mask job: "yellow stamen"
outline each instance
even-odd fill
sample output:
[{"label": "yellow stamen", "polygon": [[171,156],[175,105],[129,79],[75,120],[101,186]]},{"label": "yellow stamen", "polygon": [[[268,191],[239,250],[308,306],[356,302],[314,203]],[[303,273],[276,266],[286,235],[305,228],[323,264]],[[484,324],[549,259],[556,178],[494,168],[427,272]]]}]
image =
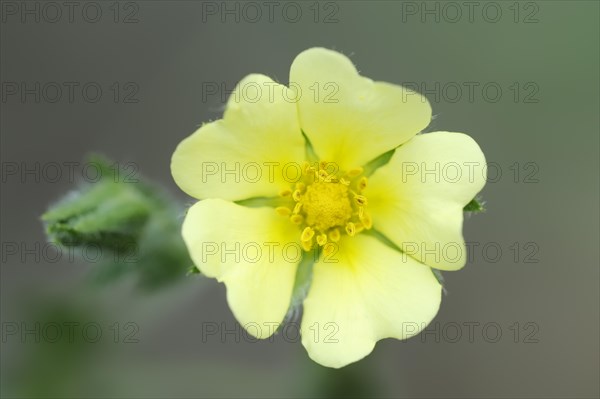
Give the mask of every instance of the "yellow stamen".
[{"label": "yellow stamen", "polygon": [[315,234],[314,230],[310,227],[307,226],[303,231],[301,235],[301,241],[308,241],[312,239]]},{"label": "yellow stamen", "polygon": [[331,178],[328,173],[324,170],[319,170],[318,175],[319,180],[327,182],[331,180]]},{"label": "yellow stamen", "polygon": [[310,251],[312,248],[312,237],[310,240],[302,241],[301,242],[302,248],[306,251]]},{"label": "yellow stamen", "polygon": [[295,224],[300,225],[303,221],[304,220],[303,216],[298,214],[295,214],[290,217],[291,222]]},{"label": "yellow stamen", "polygon": [[323,234],[318,235],[316,239],[319,246],[324,246],[327,242],[327,234],[323,233]]},{"label": "yellow stamen", "polygon": [[356,168],[351,169],[347,172],[347,176],[348,176],[351,178],[357,177],[363,173],[363,168],[361,167]]},{"label": "yellow stamen", "polygon": [[354,198],[355,202],[360,206],[364,206],[367,205],[368,202],[366,197],[362,195],[355,195]]},{"label": "yellow stamen", "polygon": [[293,200],[297,202],[301,200],[301,191],[297,189],[293,192],[292,196]]},{"label": "yellow stamen", "polygon": [[288,216],[291,214],[291,210],[289,208],[285,207],[281,206],[283,207],[277,207],[276,210],[277,213],[282,216]]},{"label": "yellow stamen", "polygon": [[356,233],[356,227],[354,223],[352,222],[348,222],[345,227],[345,229],[348,235],[350,236],[354,236]]},{"label": "yellow stamen", "polygon": [[282,197],[288,197],[292,194],[292,190],[288,188],[284,188],[286,189],[281,190],[279,194]]},{"label": "yellow stamen", "polygon": [[278,214],[288,216],[291,222],[299,226],[300,232],[300,242],[304,251],[309,251],[317,245],[323,248],[324,253],[333,254],[342,234],[354,236],[363,230],[372,228],[372,220],[366,209],[368,200],[362,193],[367,186],[367,178],[362,176],[363,168],[352,168],[345,173],[338,173],[336,168],[331,168],[336,165],[329,162],[321,161],[313,163],[305,162],[302,167],[303,175],[301,179],[289,189],[285,189],[280,193],[284,197],[289,198],[290,204],[275,208]]},{"label": "yellow stamen", "polygon": [[312,170],[313,170],[309,162],[305,161],[303,164],[302,169],[304,175],[309,175]]},{"label": "yellow stamen", "polygon": [[363,212],[363,213],[362,217],[359,212],[359,218],[362,223],[366,229],[370,229],[372,226],[372,219],[370,215],[366,212]]},{"label": "yellow stamen", "polygon": [[358,188],[361,192],[362,191],[367,187],[367,178],[363,176],[359,181],[358,184]]},{"label": "yellow stamen", "polygon": [[340,233],[339,229],[335,228],[336,229],[332,229],[329,233],[329,239],[333,242],[338,242],[341,236]]},{"label": "yellow stamen", "polygon": [[342,184],[346,186],[349,186],[350,185],[350,181],[347,180],[343,178],[341,178],[340,177],[339,182]]},{"label": "yellow stamen", "polygon": [[325,256],[329,256],[334,253],[336,248],[336,244],[332,243],[327,243],[323,248],[323,253]]},{"label": "yellow stamen", "polygon": [[302,203],[301,202],[297,202],[295,206],[293,212],[295,214],[299,214],[300,211],[302,207]]}]

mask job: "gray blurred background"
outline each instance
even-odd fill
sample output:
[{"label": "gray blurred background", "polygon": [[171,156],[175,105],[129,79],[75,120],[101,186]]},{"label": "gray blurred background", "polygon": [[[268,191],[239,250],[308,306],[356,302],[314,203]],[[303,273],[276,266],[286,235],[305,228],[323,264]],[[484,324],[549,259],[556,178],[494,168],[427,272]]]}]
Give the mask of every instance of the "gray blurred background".
[{"label": "gray blurred background", "polygon": [[[323,397],[346,394],[362,397],[599,397],[599,3],[595,1],[475,2],[469,7],[462,2],[346,1],[324,2],[207,2],[193,1],[75,2],[72,9],[59,3],[2,1],[1,52],[2,111],[1,120],[2,191],[1,198],[1,317],[2,323],[1,384],[3,397]],[[445,273],[447,294],[429,332],[405,342],[384,339],[364,361],[341,370],[328,370],[310,361],[300,343],[279,336],[271,342],[251,342],[241,333],[226,303],[223,285],[193,276],[155,292],[140,292],[130,278],[103,287],[88,282],[95,265],[45,251],[45,236],[39,216],[84,175],[83,158],[91,151],[103,153],[122,164],[133,161],[139,174],[163,183],[181,202],[192,203],[172,182],[168,163],[175,146],[202,122],[220,118],[227,90],[248,73],[261,72],[285,83],[294,55],[314,45],[332,48],[349,55],[366,77],[418,87],[430,98],[436,118],[427,130],[461,131],[474,137],[495,167],[483,192],[488,211],[465,220],[465,240],[474,243],[470,262],[461,272]],[[97,323],[103,333],[96,343],[85,342],[78,329],[72,342],[49,343],[50,323]],[[233,331],[222,339],[217,335],[202,339],[202,323],[212,323]],[[33,329],[36,322],[47,328],[39,343],[20,329]],[[76,163],[72,180],[67,164]],[[52,169],[57,164],[61,173],[58,179]]]}]

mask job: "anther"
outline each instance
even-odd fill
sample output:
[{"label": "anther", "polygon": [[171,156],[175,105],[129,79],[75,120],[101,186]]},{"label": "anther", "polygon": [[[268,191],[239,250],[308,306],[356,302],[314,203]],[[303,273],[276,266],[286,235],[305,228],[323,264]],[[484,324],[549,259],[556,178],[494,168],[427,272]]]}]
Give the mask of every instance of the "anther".
[{"label": "anther", "polygon": [[334,243],[327,243],[323,248],[323,252],[325,256],[329,256],[331,255],[335,252],[336,246]]},{"label": "anther", "polygon": [[310,240],[302,241],[301,242],[302,248],[306,251],[308,252],[309,251],[312,249],[312,238]]},{"label": "anther", "polygon": [[316,239],[319,246],[324,246],[327,242],[327,236],[324,232],[323,234],[318,235]]},{"label": "anther", "polygon": [[347,176],[351,178],[357,177],[363,173],[363,168],[361,167],[356,168],[351,169],[347,172]]},{"label": "anther", "polygon": [[287,188],[280,191],[279,195],[283,197],[287,197],[291,195],[292,194],[292,190],[288,188]]},{"label": "anther", "polygon": [[348,222],[345,227],[345,229],[348,235],[350,236],[354,236],[356,233],[356,227],[354,223],[352,222]]},{"label": "anther", "polygon": [[301,200],[301,191],[297,189],[293,192],[292,196],[293,200],[297,202]]},{"label": "anther", "polygon": [[308,241],[312,239],[315,234],[314,230],[310,227],[307,226],[303,231],[301,235],[301,241]]},{"label": "anther", "polygon": [[359,181],[358,184],[358,188],[360,191],[364,190],[367,186],[367,178],[363,176]]},{"label": "anther", "polygon": [[303,216],[298,214],[295,214],[290,217],[290,221],[295,224],[300,225],[303,221]]},{"label": "anther", "polygon": [[355,195],[354,198],[355,202],[360,206],[364,206],[367,205],[368,202],[366,197],[361,195]]},{"label": "anther", "polygon": [[339,229],[335,228],[329,232],[329,239],[333,242],[338,242],[340,238],[341,235]]},{"label": "anther", "polygon": [[324,170],[319,170],[318,174],[318,178],[323,181],[327,182],[331,180],[331,178],[328,173]]},{"label": "anther", "polygon": [[297,202],[295,206],[293,212],[295,214],[299,214],[300,211],[302,207],[302,203],[301,202]]},{"label": "anther", "polygon": [[291,214],[291,210],[289,208],[285,207],[281,206],[283,207],[278,207],[275,209],[278,214],[282,216],[288,216]]},{"label": "anther", "polygon": [[370,229],[372,226],[372,219],[370,215],[366,212],[363,212],[363,213],[362,217],[359,212],[359,218],[362,223],[366,229]]},{"label": "anther", "polygon": [[302,170],[304,175],[309,175],[313,170],[309,162],[305,161],[302,166]]}]

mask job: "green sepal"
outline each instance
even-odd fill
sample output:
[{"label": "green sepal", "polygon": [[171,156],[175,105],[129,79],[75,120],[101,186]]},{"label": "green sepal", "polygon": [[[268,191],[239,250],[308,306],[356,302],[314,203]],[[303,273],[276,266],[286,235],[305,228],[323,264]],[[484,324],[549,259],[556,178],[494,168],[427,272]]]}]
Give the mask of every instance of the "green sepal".
[{"label": "green sepal", "polygon": [[287,313],[277,331],[278,332],[282,330],[286,324],[296,321],[300,316],[302,304],[308,293],[312,280],[312,275],[314,263],[318,261],[321,253],[321,248],[318,247],[308,252],[303,252],[302,258],[299,263],[297,269],[289,308]]},{"label": "green sepal", "polygon": [[195,265],[191,265],[187,270],[186,275],[189,276],[198,274],[202,274],[199,269]]},{"label": "green sepal", "polygon": [[482,201],[481,198],[476,197],[471,200],[463,209],[464,212],[468,212],[477,213],[486,211],[484,206],[485,202]]},{"label": "green sepal", "polygon": [[395,152],[395,149],[386,152],[380,155],[363,166],[363,172],[366,177],[370,176],[379,168],[387,164],[391,159]]}]

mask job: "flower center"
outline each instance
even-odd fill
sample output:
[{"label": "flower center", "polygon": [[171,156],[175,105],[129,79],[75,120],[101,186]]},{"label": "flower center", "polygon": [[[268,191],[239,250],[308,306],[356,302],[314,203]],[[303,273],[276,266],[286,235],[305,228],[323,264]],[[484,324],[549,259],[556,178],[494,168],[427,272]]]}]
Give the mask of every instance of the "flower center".
[{"label": "flower center", "polygon": [[345,226],[346,222],[351,218],[353,210],[348,195],[348,186],[341,183],[321,182],[315,182],[307,187],[305,192],[301,197],[299,203],[302,203],[302,210],[305,216],[305,221],[307,225],[311,226],[320,231],[328,231],[330,228],[338,226]]},{"label": "flower center", "polygon": [[372,221],[366,209],[368,202],[366,197],[362,193],[367,184],[367,178],[363,174],[362,168],[353,169],[343,173],[338,172],[335,164],[322,161],[311,165],[307,162],[303,165],[302,176],[293,188],[286,189],[281,192],[281,196],[290,200],[288,206],[277,207],[276,211],[283,216],[288,216],[291,222],[299,226],[301,230],[300,239],[303,249],[307,251],[311,250],[315,244],[323,247],[326,254],[331,252],[336,248],[332,243],[338,242],[342,234],[353,236],[361,231],[372,227]]}]

